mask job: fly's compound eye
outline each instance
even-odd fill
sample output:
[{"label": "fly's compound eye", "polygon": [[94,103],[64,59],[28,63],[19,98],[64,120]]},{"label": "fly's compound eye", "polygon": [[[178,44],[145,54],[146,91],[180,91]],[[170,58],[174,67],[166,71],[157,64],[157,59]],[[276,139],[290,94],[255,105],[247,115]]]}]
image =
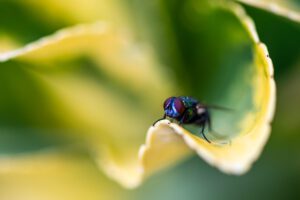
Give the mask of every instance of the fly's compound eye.
[{"label": "fly's compound eye", "polygon": [[165,111],[168,107],[169,107],[172,101],[175,97],[169,97],[169,98],[165,100],[164,105],[163,106]]},{"label": "fly's compound eye", "polygon": [[180,98],[174,97],[169,97],[164,103],[164,111],[166,115],[167,116],[172,118],[176,118],[180,116],[184,113],[185,109],[185,107],[183,103]]},{"label": "fly's compound eye", "polygon": [[182,101],[180,100],[182,99],[176,98],[175,97],[173,105],[175,109],[180,115],[184,113],[185,109],[185,107]]}]

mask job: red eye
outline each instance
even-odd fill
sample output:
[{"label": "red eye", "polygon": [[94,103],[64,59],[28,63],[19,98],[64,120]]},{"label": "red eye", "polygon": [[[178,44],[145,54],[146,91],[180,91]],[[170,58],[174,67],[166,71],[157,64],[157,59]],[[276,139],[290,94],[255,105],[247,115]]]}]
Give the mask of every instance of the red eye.
[{"label": "red eye", "polygon": [[173,99],[176,97],[168,97],[170,98],[166,99],[163,106],[165,110],[168,106],[169,106],[172,100]]},{"label": "red eye", "polygon": [[181,114],[184,112],[185,108],[184,104],[183,103],[179,98],[175,98],[174,101],[174,106],[177,112]]}]

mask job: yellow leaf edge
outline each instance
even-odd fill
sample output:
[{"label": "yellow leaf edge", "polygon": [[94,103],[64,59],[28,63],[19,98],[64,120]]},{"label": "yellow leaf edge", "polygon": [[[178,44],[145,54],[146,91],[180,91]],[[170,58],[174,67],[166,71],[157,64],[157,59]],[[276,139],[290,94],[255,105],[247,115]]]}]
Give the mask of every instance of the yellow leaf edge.
[{"label": "yellow leaf edge", "polygon": [[276,2],[268,2],[260,0],[237,0],[237,1],[247,5],[265,10],[272,13],[288,19],[299,23],[300,21],[300,13],[296,11],[292,10],[281,5]]},{"label": "yellow leaf edge", "polygon": [[[273,65],[266,47],[263,43],[260,42],[252,19],[248,17],[243,8],[237,4],[231,3],[226,7],[231,9],[236,16],[241,20],[241,22],[247,31],[254,44],[254,48],[256,52],[256,61],[262,64],[260,67],[267,80],[266,85],[266,90],[268,92],[264,101],[263,115],[260,117],[259,124],[246,134],[239,135],[228,144],[221,145],[208,143],[202,139],[190,133],[176,124],[171,123],[167,120],[163,120],[157,123],[154,127],[150,127],[147,134],[145,144],[140,147],[139,154],[139,158],[141,165],[141,179],[144,179],[154,172],[163,167],[151,166],[153,164],[149,162],[150,153],[158,146],[165,149],[160,149],[158,156],[160,156],[160,152],[167,151],[168,145],[175,140],[178,144],[178,149],[185,149],[177,158],[178,159],[190,154],[188,150],[184,148],[184,145],[196,153],[207,162],[221,171],[225,173],[239,175],[246,173],[250,168],[255,160],[257,160],[263,149],[269,137],[271,129],[270,125],[274,115],[276,98],[276,89],[275,82],[273,78]],[[176,156],[172,155],[172,163],[176,162]],[[163,135],[163,142],[159,140],[160,135]],[[158,165],[167,166],[165,162]],[[234,155],[237,153],[243,154],[241,156]],[[138,185],[142,181],[140,180],[135,184]],[[169,136],[169,139],[165,139]],[[152,162],[156,162],[154,159]],[[165,131],[166,133],[161,133]],[[178,141],[179,139],[182,143]]]},{"label": "yellow leaf edge", "polygon": [[98,21],[98,22],[87,24],[80,24],[73,26],[61,29],[52,34],[48,36],[43,37],[33,42],[26,44],[26,45],[16,49],[0,53],[0,62],[4,62],[31,54],[44,49],[42,48],[47,48],[47,47],[60,42],[68,38],[74,38],[83,36],[88,35],[101,35],[107,32],[111,27],[110,28],[110,23],[103,21]]}]

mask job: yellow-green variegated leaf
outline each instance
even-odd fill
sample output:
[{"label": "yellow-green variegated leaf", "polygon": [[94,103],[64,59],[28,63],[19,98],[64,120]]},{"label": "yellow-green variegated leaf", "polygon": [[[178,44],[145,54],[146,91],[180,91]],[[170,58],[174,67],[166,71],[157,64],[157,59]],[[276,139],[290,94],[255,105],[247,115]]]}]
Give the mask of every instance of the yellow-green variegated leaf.
[{"label": "yellow-green variegated leaf", "polygon": [[[241,79],[240,85],[236,85],[228,96],[235,97],[240,100],[235,102],[232,114],[216,114],[214,120],[218,121],[214,124],[220,132],[226,130],[226,126],[230,128],[228,133],[221,136],[214,133],[205,133],[212,138],[212,143],[209,143],[192,132],[166,120],[158,122],[155,127],[149,129],[145,145],[140,148],[140,158],[144,167],[144,172],[151,174],[152,171],[156,171],[159,166],[164,166],[171,161],[182,158],[182,154],[187,151],[187,147],[196,153],[210,164],[216,167],[226,173],[239,175],[244,173],[249,170],[254,161],[258,158],[270,134],[270,124],[273,117],[275,102],[275,84],[273,78],[273,66],[265,45],[259,41],[254,25],[251,19],[247,17],[243,9],[237,5],[233,4],[225,4],[223,8],[231,10],[241,22],[241,23],[251,38],[253,59],[247,66],[248,69],[240,74]],[[245,98],[245,94],[251,94],[250,98]],[[240,128],[235,129],[236,125]],[[240,117],[232,117],[235,115]],[[223,98],[229,98],[224,96]]]},{"label": "yellow-green variegated leaf", "polygon": [[[1,66],[1,91],[11,91],[1,101],[1,105],[11,112],[13,116],[9,117],[3,113],[1,119],[7,118],[5,126],[16,125],[22,127],[29,127],[44,136],[50,136],[46,132],[50,130],[51,138],[63,138],[67,144],[83,146],[88,149],[99,165],[109,176],[127,186],[136,185],[140,179],[138,159],[138,150],[144,139],[147,128],[161,112],[160,104],[166,97],[175,93],[172,87],[172,81],[157,61],[151,49],[148,45],[135,40],[131,34],[108,23],[101,22],[87,25],[80,25],[62,30],[29,44],[22,48],[0,54]],[[18,109],[18,115],[13,115],[13,109]],[[15,85],[14,79],[23,84]],[[51,146],[58,146],[55,141]]]},{"label": "yellow-green variegated leaf", "polygon": [[128,15],[125,8],[126,2],[118,0],[113,0],[109,1],[103,0],[90,0],[82,2],[82,1],[67,0],[62,2],[58,0],[49,0],[41,1],[30,0],[26,1],[19,2],[20,5],[26,7],[37,15],[43,18],[44,20],[52,22],[59,21],[68,24],[94,22],[92,21],[106,19],[123,26],[128,25],[129,21],[128,19]]},{"label": "yellow-green variegated leaf", "polygon": [[[193,57],[195,64],[191,66],[185,54],[181,65],[182,80],[189,81],[192,88],[185,91],[186,87],[178,77],[177,71],[171,66],[165,66],[160,63],[173,63],[164,60],[160,60],[155,48],[137,39],[133,33],[112,23],[105,22],[75,26],[57,32],[16,50],[0,54],[0,91],[7,94],[0,100],[0,104],[7,112],[0,113],[1,122],[6,126],[29,127],[42,135],[65,139],[63,143],[52,142],[52,147],[68,144],[76,145],[88,149],[100,168],[110,177],[126,187],[134,187],[140,184],[144,178],[159,170],[183,159],[195,151],[207,161],[223,171],[238,174],[245,172],[259,155],[269,135],[269,124],[273,114],[275,94],[275,88],[272,76],[272,64],[265,47],[259,40],[253,22],[247,17],[242,8],[234,4],[219,4],[194,1],[187,1],[184,7],[184,15],[190,22],[191,26],[185,26],[186,30],[193,31],[195,26],[199,29],[194,36],[199,39],[192,48],[184,49],[181,44],[175,44],[182,54],[191,49],[198,54]],[[155,127],[151,127],[148,131],[145,145],[143,145],[146,132],[153,122],[162,115],[161,104],[167,96],[190,94],[201,96],[205,93],[213,103],[233,108],[233,113],[213,112],[213,129],[220,134],[206,133],[213,143],[208,144],[192,130],[183,128],[165,121],[159,122]],[[198,13],[196,18],[190,15],[189,9]],[[220,26],[212,26],[212,21]],[[197,72],[208,72],[203,74]]]},{"label": "yellow-green variegated leaf", "polygon": [[245,3],[244,4],[259,8],[273,13],[277,15],[282,16],[294,21],[299,22],[300,22],[300,5],[299,1],[295,0],[236,0],[243,3]]},{"label": "yellow-green variegated leaf", "polygon": [[100,199],[107,200],[127,199],[122,193],[121,189],[117,187],[116,183],[109,181],[88,158],[88,157],[83,154],[78,153],[60,153],[53,151],[49,151],[31,155],[21,156],[10,158],[0,158],[0,195],[1,199],[14,200],[23,200],[25,199],[38,200],[42,199],[47,200],[55,199],[60,200],[79,200],[83,199],[98,200]]},{"label": "yellow-green variegated leaf", "polygon": [[156,127],[149,130],[146,144],[140,150],[140,156],[147,172],[154,170],[163,163],[172,161],[177,156],[181,158],[181,154],[186,151],[186,145],[210,164],[218,168],[225,173],[236,174],[242,174],[249,170],[252,164],[259,156],[269,136],[270,130],[270,123],[272,119],[274,110],[275,88],[272,71],[272,65],[268,56],[268,52],[263,44],[258,44],[253,48],[256,54],[255,63],[256,71],[252,78],[253,89],[255,92],[252,100],[254,107],[242,118],[238,121],[242,131],[235,136],[224,143],[218,141],[209,143],[186,130],[176,124],[165,121],[158,122]]},{"label": "yellow-green variegated leaf", "polygon": [[[103,0],[74,1],[67,0],[63,2],[55,0],[49,0],[41,1],[30,0],[26,1],[1,1],[0,15],[1,19],[0,44],[0,52],[6,50],[10,50],[14,47],[20,47],[39,38],[52,33],[55,31],[65,27],[77,25],[83,23],[92,23],[96,21],[107,20],[125,29],[131,29],[129,16],[126,7],[126,3],[122,1],[116,0],[107,1]],[[20,21],[22,18],[22,24]]]}]

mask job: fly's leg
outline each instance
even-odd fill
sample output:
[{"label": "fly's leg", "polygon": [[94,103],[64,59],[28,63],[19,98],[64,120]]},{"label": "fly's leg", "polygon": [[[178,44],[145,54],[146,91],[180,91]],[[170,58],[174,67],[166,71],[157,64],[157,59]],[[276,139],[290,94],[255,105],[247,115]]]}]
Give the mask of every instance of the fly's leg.
[{"label": "fly's leg", "polygon": [[208,130],[211,132],[213,132],[211,122],[210,116],[208,114],[206,122],[208,126]]},{"label": "fly's leg", "polygon": [[166,118],[166,114],[163,114],[165,115],[161,118],[155,121],[152,126],[155,126],[156,123]]},{"label": "fly's leg", "polygon": [[[219,135],[219,133],[218,133],[212,129],[211,121],[209,115],[206,122],[206,123],[208,127],[208,130],[211,132]],[[230,139],[229,141],[227,141],[219,143],[217,144],[220,145],[231,144],[231,143]]]},{"label": "fly's leg", "polygon": [[208,116],[206,122],[206,123],[208,127],[209,132],[215,133],[215,134],[219,135],[217,132],[212,129],[211,121],[210,116]]},{"label": "fly's leg", "polygon": [[[206,122],[202,125],[201,130],[201,132],[200,132],[204,139],[209,143],[211,143],[210,139],[209,141],[208,139],[205,135],[204,132],[206,124]],[[210,125],[209,124],[209,126],[210,126]],[[209,127],[209,129],[210,129],[210,128]]]}]

